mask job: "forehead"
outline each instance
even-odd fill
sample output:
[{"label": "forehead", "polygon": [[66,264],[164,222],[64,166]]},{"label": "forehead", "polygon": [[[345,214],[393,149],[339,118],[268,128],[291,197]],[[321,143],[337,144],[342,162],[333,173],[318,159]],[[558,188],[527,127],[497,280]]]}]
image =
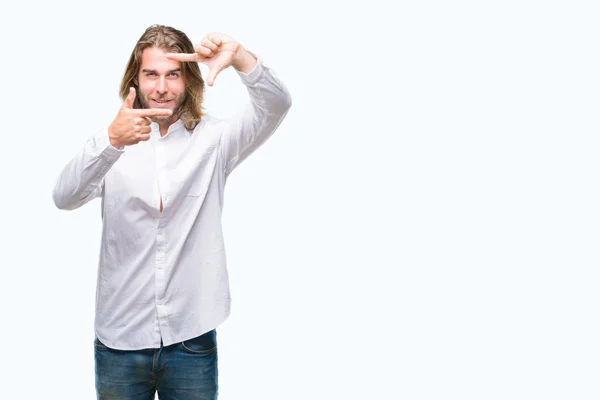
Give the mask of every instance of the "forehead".
[{"label": "forehead", "polygon": [[167,52],[160,48],[154,47],[143,49],[140,70],[152,70],[164,72],[181,68],[180,62],[175,60],[171,60],[166,57]]}]

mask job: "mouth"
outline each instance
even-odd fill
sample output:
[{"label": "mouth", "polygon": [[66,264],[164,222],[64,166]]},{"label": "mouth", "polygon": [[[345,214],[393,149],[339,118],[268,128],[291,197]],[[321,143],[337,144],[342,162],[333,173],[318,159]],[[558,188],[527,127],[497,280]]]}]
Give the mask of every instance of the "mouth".
[{"label": "mouth", "polygon": [[165,106],[165,105],[169,105],[173,100],[161,99],[151,99],[152,102],[158,105]]}]

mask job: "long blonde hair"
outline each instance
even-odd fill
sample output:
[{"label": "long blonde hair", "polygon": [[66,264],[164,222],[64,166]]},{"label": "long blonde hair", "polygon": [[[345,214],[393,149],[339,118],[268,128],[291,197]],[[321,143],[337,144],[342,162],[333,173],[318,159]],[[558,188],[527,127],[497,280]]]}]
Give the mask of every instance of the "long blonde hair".
[{"label": "long blonde hair", "polygon": [[[132,52],[120,86],[120,97],[125,100],[129,92],[129,88],[133,86],[138,90],[137,79],[140,70],[143,51],[147,48],[157,47],[171,53],[195,53],[194,46],[186,34],[172,27],[161,25],[152,25],[143,33]],[[199,123],[204,114],[202,106],[205,85],[198,64],[194,62],[181,62],[182,77],[186,86],[184,100],[181,106],[179,116],[182,120],[186,129],[191,130]],[[141,101],[136,97],[133,108],[142,108]]]}]

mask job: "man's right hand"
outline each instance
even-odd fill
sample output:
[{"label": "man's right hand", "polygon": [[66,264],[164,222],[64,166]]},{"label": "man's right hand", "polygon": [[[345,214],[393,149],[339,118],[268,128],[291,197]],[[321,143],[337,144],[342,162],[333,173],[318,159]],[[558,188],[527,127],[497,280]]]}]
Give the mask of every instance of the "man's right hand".
[{"label": "man's right hand", "polygon": [[142,141],[149,140],[151,129],[150,124],[152,121],[150,117],[157,116],[170,116],[173,112],[168,109],[134,109],[133,106],[136,95],[135,89],[131,87],[129,93],[112,124],[108,127],[108,132],[111,145],[118,149],[124,146],[136,144]]}]

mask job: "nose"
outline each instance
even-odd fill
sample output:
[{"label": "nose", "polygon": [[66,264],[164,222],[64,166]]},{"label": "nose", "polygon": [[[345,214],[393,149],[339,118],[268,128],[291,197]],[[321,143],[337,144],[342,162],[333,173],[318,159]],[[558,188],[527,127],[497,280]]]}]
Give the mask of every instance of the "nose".
[{"label": "nose", "polygon": [[156,88],[157,92],[160,94],[165,94],[167,91],[167,83],[165,77],[160,77],[159,80],[158,84]]}]

